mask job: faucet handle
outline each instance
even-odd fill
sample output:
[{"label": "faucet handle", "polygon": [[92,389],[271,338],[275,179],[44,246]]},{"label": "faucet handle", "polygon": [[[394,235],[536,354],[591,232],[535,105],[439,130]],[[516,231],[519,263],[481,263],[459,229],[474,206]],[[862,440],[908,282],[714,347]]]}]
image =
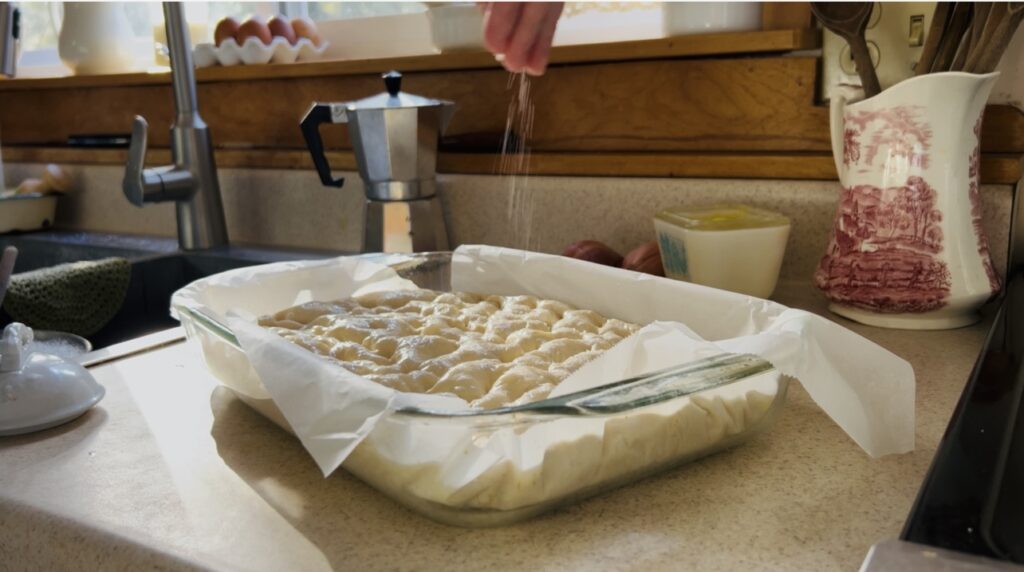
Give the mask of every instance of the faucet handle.
[{"label": "faucet handle", "polygon": [[123,182],[123,191],[127,199],[136,206],[141,207],[145,202],[145,191],[146,185],[144,169],[147,141],[148,122],[141,116],[136,115],[133,121],[132,130],[125,175]]},{"label": "faucet handle", "polygon": [[146,203],[188,199],[195,191],[195,180],[191,172],[185,168],[180,168],[173,165],[151,169],[144,168],[147,145],[148,124],[142,116],[134,116],[131,139],[123,184],[123,191],[127,199],[136,206],[141,207]]}]

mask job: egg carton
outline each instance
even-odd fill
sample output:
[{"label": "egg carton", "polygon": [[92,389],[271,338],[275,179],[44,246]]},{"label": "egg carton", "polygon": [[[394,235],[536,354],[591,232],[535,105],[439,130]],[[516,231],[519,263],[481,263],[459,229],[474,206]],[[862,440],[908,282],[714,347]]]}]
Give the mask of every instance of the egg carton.
[{"label": "egg carton", "polygon": [[228,38],[219,46],[209,43],[203,43],[195,45],[193,57],[196,67],[201,68],[217,65],[228,66],[241,64],[292,63],[298,61],[308,61],[320,59],[328,46],[327,42],[322,42],[320,46],[316,46],[307,38],[300,38],[296,44],[292,45],[284,37],[274,37],[270,44],[264,44],[259,38],[249,37],[241,46],[232,38]]}]

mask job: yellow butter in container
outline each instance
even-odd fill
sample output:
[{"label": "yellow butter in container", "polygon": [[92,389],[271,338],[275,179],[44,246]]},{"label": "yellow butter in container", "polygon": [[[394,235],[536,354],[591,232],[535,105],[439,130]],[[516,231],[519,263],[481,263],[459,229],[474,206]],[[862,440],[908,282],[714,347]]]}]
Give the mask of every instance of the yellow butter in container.
[{"label": "yellow butter in container", "polygon": [[666,276],[672,278],[764,298],[769,297],[775,289],[790,229],[790,220],[781,214],[745,205],[726,204],[698,207],[678,207],[666,209],[656,214],[654,223]]}]

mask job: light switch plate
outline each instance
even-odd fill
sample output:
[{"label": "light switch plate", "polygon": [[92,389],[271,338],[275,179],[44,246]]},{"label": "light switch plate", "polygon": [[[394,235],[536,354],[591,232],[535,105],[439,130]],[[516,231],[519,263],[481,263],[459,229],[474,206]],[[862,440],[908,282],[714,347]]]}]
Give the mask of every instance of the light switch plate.
[{"label": "light switch plate", "polygon": [[[935,2],[876,2],[865,35],[881,86],[884,89],[914,75],[914,66],[921,54],[922,49],[922,42],[931,24],[931,19],[935,6]],[[847,83],[860,85],[860,81],[853,63],[848,44],[839,36],[825,30],[823,35],[822,64],[823,70],[821,92],[826,100],[830,98],[832,90],[836,85]],[[913,34],[914,28],[923,27],[924,35]]]}]

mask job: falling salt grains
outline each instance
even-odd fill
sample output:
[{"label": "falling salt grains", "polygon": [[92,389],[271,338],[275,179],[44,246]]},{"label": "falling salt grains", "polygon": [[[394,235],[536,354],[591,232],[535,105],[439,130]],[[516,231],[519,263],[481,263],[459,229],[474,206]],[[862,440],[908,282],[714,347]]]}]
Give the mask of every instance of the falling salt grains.
[{"label": "falling salt grains", "polygon": [[502,176],[507,183],[509,189],[507,207],[511,246],[529,250],[531,246],[531,229],[533,206],[528,190],[528,176],[530,157],[530,150],[527,143],[532,134],[534,118],[534,106],[531,100],[529,77],[524,73],[510,74],[507,89],[514,92],[509,105],[498,168],[498,174]]}]

